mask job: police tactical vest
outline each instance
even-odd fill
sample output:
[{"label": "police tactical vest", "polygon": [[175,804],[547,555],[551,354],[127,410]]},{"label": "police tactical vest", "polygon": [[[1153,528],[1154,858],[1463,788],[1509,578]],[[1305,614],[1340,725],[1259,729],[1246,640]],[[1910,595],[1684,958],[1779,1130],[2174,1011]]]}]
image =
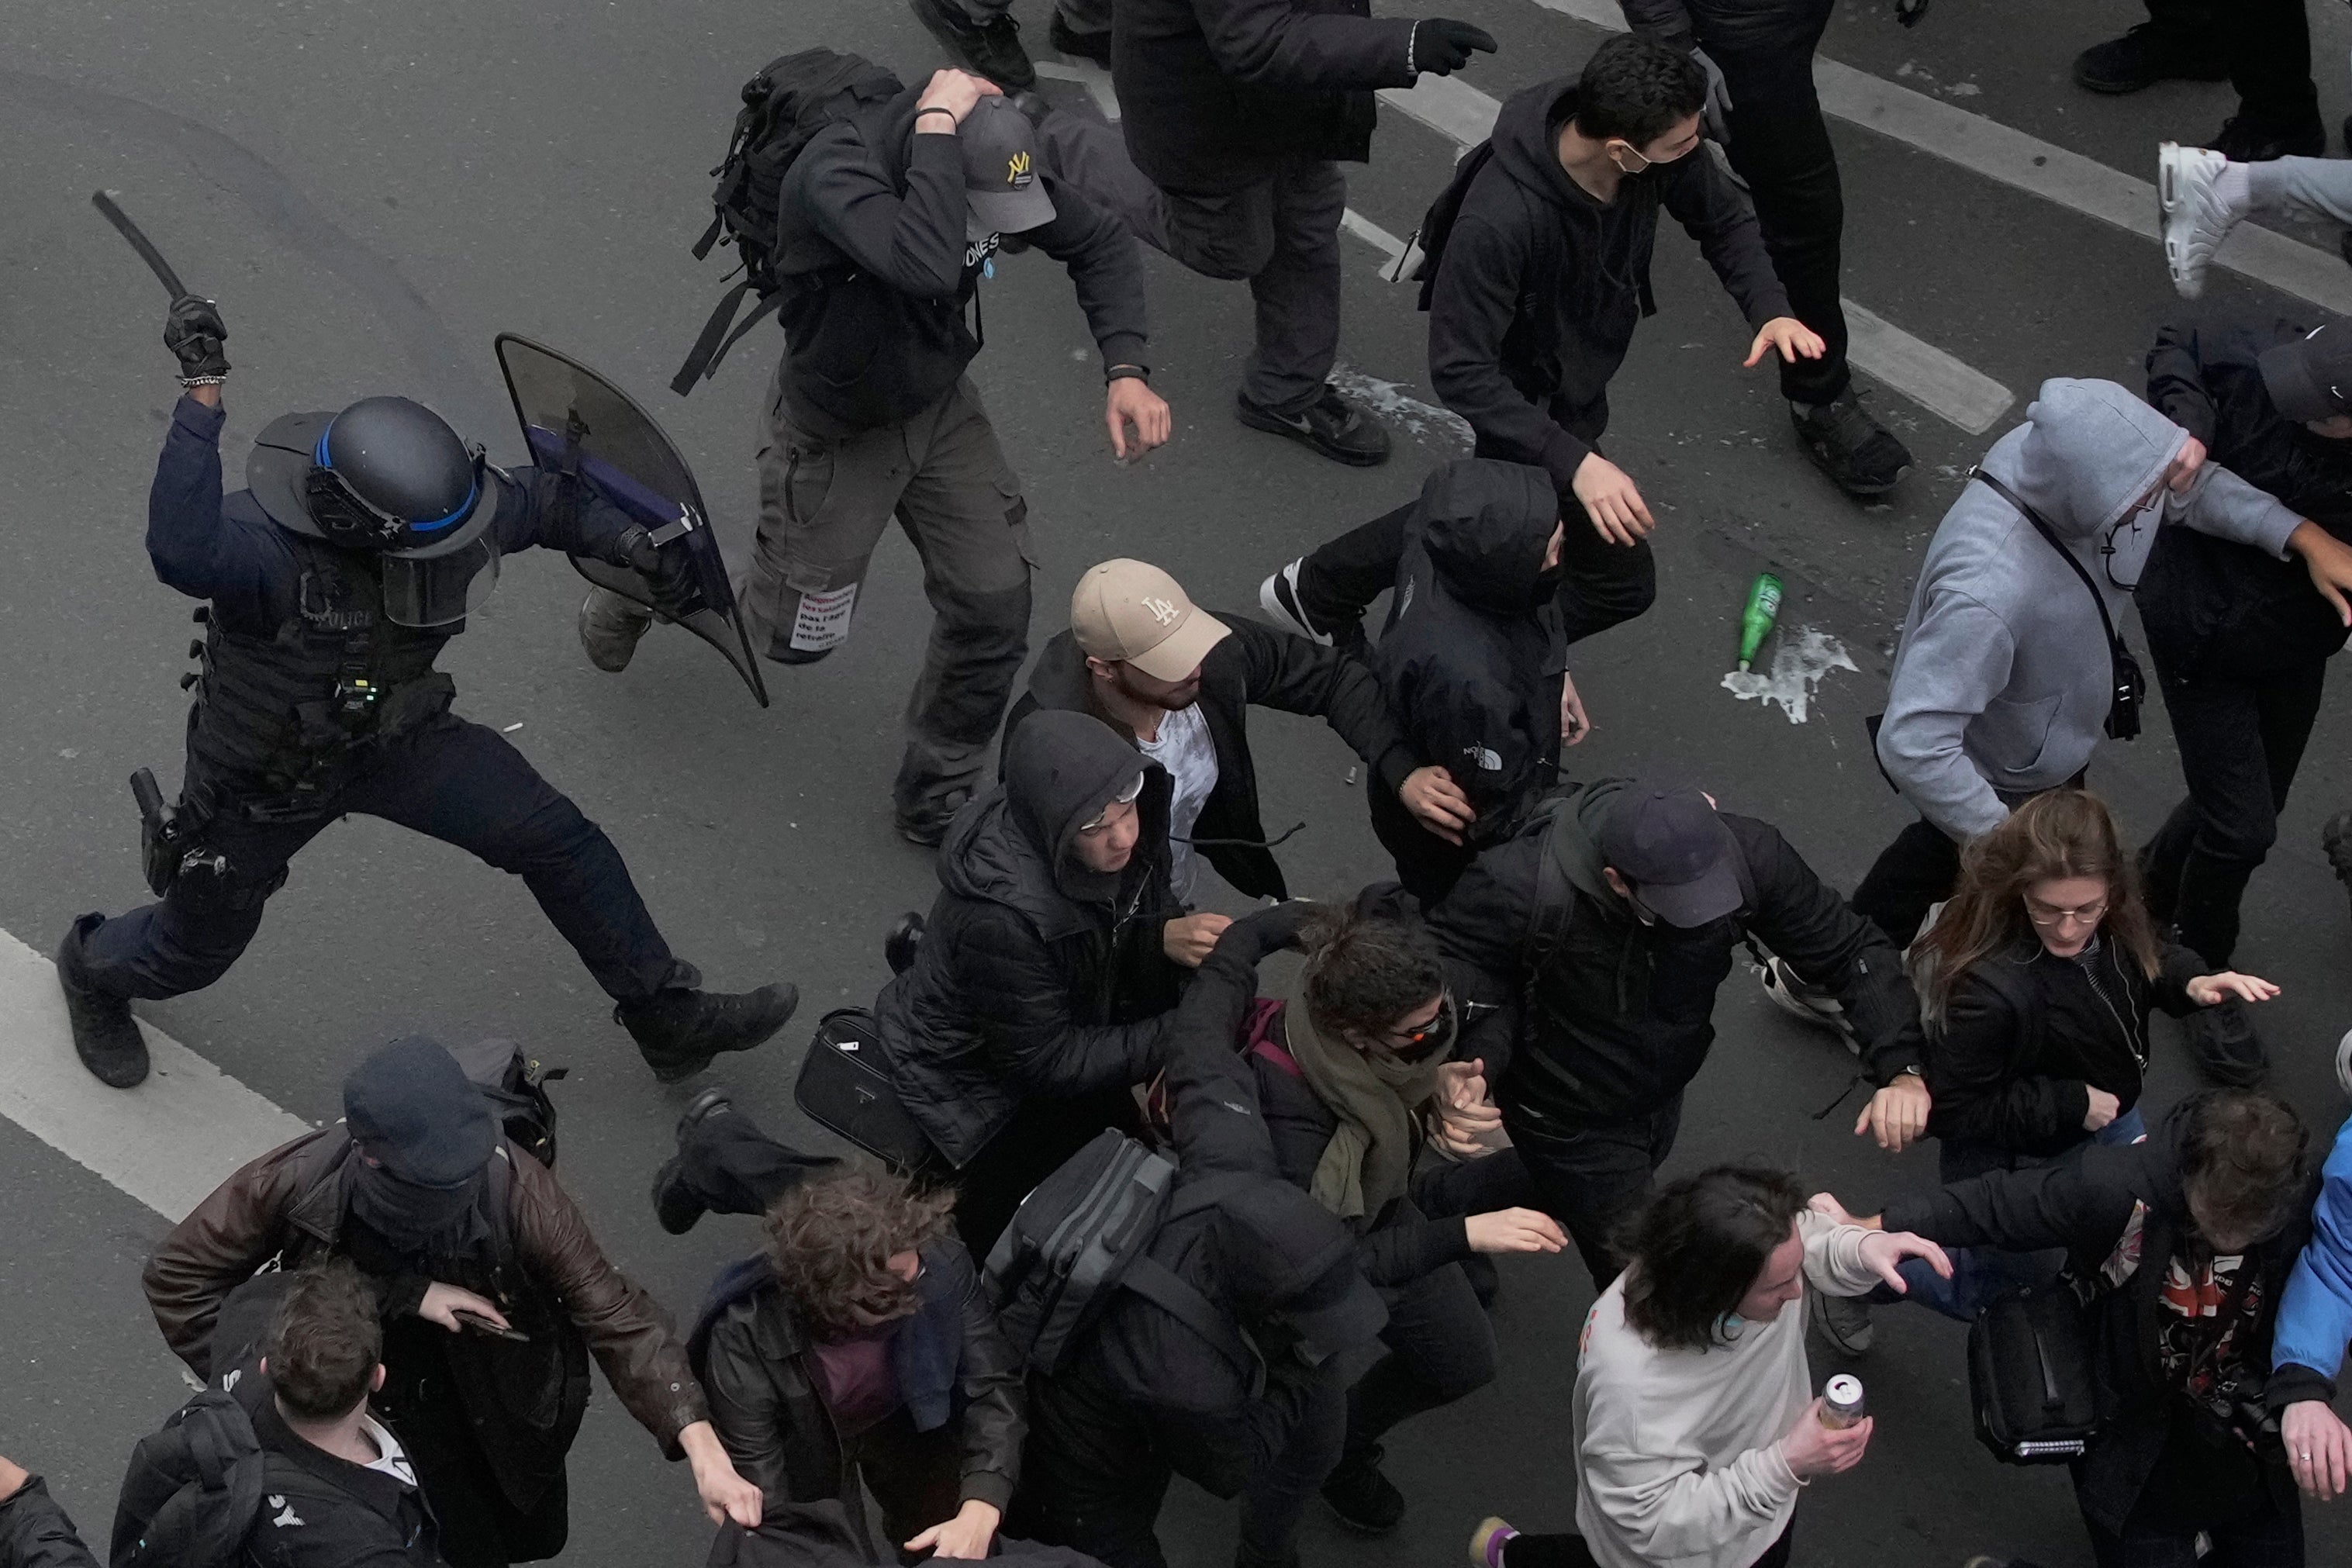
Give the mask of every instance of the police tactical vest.
[{"label": "police tactical vest", "polygon": [[230,631],[209,616],[189,740],[191,758],[229,779],[241,794],[288,797],[284,804],[297,810],[308,799],[320,805],[349,778],[373,746],[446,710],[456,690],[450,678],[432,668],[439,651],[463,623],[429,629],[403,626],[384,617],[379,580],[368,559],[301,536],[287,536],[299,572],[296,607],[271,637]]}]

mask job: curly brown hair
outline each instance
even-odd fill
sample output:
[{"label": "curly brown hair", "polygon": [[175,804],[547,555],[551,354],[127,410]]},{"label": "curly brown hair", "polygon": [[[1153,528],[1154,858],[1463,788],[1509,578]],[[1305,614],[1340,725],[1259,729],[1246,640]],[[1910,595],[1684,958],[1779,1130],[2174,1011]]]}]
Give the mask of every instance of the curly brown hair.
[{"label": "curly brown hair", "polygon": [[915,1310],[917,1286],[891,1270],[887,1261],[895,1255],[919,1249],[946,1235],[955,1199],[953,1189],[925,1189],[902,1177],[872,1167],[856,1166],[795,1185],[772,1205],[764,1220],[770,1262],[785,1289],[819,1335],[853,1334]]}]

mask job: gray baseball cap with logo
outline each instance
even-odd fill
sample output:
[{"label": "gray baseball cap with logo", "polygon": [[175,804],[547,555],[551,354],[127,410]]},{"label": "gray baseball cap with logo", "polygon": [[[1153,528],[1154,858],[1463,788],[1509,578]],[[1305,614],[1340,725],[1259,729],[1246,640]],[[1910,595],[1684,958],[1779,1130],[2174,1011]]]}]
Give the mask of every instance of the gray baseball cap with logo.
[{"label": "gray baseball cap with logo", "polygon": [[1039,227],[1054,220],[1055,209],[1041,180],[1034,130],[1028,118],[1003,97],[982,97],[958,129],[962,146],[968,204],[967,238],[978,241],[997,234],[1018,234]]},{"label": "gray baseball cap with logo", "polygon": [[2263,351],[2257,359],[2264,386],[2280,415],[2297,423],[2323,420],[2337,415],[2352,414],[2352,331],[2344,321],[2327,321],[2301,337]]}]

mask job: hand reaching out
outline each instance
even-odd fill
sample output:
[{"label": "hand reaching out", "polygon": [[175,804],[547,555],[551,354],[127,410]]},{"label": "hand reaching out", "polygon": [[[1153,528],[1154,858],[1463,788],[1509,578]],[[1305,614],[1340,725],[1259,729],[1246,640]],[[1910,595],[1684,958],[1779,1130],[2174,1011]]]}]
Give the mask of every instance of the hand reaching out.
[{"label": "hand reaching out", "polygon": [[1586,455],[1576,470],[1571,488],[1600,535],[1611,543],[1630,547],[1654,530],[1656,524],[1632,478],[1596,452]]},{"label": "hand reaching out", "polygon": [[1777,317],[1769,321],[1759,330],[1748,355],[1743,362],[1743,368],[1753,368],[1762,361],[1769,350],[1777,350],[1783,360],[1791,363],[1800,358],[1821,359],[1826,352],[1826,344],[1820,335],[1792,317]]},{"label": "hand reaching out", "polygon": [[2273,999],[2280,994],[2281,986],[2259,977],[2226,971],[2190,979],[2183,988],[2189,999],[2200,1006],[2212,1006],[2232,997],[2250,1003],[2260,1003]]},{"label": "hand reaching out", "polygon": [[1140,459],[1145,454],[1167,442],[1172,434],[1172,416],[1167,404],[1139,377],[1124,376],[1108,383],[1106,417],[1115,458],[1122,463]]}]

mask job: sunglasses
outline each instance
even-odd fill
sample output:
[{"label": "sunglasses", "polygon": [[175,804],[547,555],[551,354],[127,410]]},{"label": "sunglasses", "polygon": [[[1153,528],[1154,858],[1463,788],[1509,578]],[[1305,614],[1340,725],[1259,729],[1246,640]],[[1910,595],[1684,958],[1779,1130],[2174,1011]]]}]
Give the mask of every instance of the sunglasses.
[{"label": "sunglasses", "polygon": [[1451,1047],[1458,1032],[1459,1018],[1455,1002],[1449,989],[1441,994],[1439,1010],[1428,1024],[1409,1032],[1391,1032],[1382,1042],[1393,1056],[1409,1064],[1416,1064]]}]

